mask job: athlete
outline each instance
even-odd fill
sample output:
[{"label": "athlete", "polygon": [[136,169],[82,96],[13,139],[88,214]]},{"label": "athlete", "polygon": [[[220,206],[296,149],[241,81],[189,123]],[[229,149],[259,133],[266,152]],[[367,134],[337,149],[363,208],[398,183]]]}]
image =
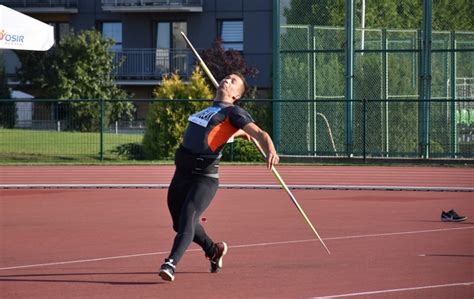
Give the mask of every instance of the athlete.
[{"label": "athlete", "polygon": [[175,160],[176,169],[168,191],[168,206],[173,222],[173,228],[177,233],[169,256],[161,266],[159,273],[160,277],[167,281],[174,281],[176,266],[193,240],[201,247],[210,261],[210,272],[215,273],[220,271],[228,248],[225,242],[215,243],[206,233],[203,227],[199,222],[200,216],[211,202],[218,188],[219,181],[218,168],[224,146],[230,137],[255,138],[265,152],[267,168],[271,169],[272,166],[278,164],[279,158],[270,136],[256,125],[249,113],[239,106],[234,105],[246,92],[246,83],[244,77],[238,73],[232,73],[224,78],[219,85],[212,106],[207,108],[192,115],[188,118],[188,126],[184,134],[183,142],[176,151]]}]

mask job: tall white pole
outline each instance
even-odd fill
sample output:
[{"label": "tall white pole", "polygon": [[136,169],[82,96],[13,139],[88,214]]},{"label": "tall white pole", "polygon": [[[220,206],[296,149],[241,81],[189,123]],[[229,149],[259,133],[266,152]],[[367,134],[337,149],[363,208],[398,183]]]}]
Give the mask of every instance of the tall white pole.
[{"label": "tall white pole", "polygon": [[[365,25],[365,0],[360,0],[362,1],[361,6],[361,50],[364,50],[364,43]],[[363,53],[362,54],[363,56]]]}]

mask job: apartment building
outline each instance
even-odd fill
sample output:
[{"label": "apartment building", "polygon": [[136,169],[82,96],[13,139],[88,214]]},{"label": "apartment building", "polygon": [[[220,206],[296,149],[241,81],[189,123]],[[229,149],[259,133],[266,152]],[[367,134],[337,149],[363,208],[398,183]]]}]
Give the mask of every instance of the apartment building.
[{"label": "apartment building", "polygon": [[[185,79],[191,72],[195,59],[180,35],[180,31],[185,32],[198,50],[210,48],[216,37],[222,37],[224,47],[241,51],[249,65],[258,69],[259,73],[255,79],[249,79],[249,83],[258,87],[261,96],[266,97],[265,91],[271,90],[272,38],[272,0],[266,0],[0,0],[2,4],[54,26],[56,40],[69,33],[72,28],[75,32],[90,29],[96,29],[101,31],[103,35],[115,39],[115,44],[111,49],[116,57],[117,64],[124,56],[126,61],[115,69],[115,80],[118,85],[134,94],[134,98],[150,98],[153,90],[160,82],[163,75],[177,70]],[[11,50],[4,54],[7,72],[14,84],[14,71],[19,62]]]}]

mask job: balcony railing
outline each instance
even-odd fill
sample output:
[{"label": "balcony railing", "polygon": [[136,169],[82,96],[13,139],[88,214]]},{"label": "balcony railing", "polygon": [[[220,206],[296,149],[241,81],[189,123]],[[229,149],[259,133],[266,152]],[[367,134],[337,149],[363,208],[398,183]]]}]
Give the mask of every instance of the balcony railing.
[{"label": "balcony railing", "polygon": [[122,49],[124,50],[114,51],[115,76],[116,80],[161,80],[162,76],[176,72],[184,79],[188,78],[192,72],[193,56],[189,49]]},{"label": "balcony railing", "polygon": [[202,12],[202,4],[203,0],[102,0],[102,9],[106,11],[127,12]]},{"label": "balcony railing", "polygon": [[1,0],[0,4],[10,7],[22,12],[50,13],[78,13],[78,0]]}]

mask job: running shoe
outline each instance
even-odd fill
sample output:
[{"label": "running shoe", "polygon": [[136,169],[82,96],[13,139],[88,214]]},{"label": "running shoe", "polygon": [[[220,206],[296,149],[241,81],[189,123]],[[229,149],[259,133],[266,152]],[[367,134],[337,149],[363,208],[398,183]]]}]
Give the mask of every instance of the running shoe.
[{"label": "running shoe", "polygon": [[223,265],[223,257],[226,255],[228,248],[227,244],[224,242],[219,242],[221,243],[217,243],[214,245],[215,249],[213,257],[208,257],[210,261],[210,272],[212,273],[216,273],[220,271]]},{"label": "running shoe", "polygon": [[173,260],[171,259],[165,259],[165,263],[161,265],[159,273],[159,276],[164,280],[169,281],[173,281],[174,279],[174,275],[176,267],[173,263]]},{"label": "running shoe", "polygon": [[449,212],[442,211],[441,216],[441,220],[445,222],[460,222],[465,220],[468,218],[465,216],[461,216],[457,214],[454,210],[447,211]]}]

